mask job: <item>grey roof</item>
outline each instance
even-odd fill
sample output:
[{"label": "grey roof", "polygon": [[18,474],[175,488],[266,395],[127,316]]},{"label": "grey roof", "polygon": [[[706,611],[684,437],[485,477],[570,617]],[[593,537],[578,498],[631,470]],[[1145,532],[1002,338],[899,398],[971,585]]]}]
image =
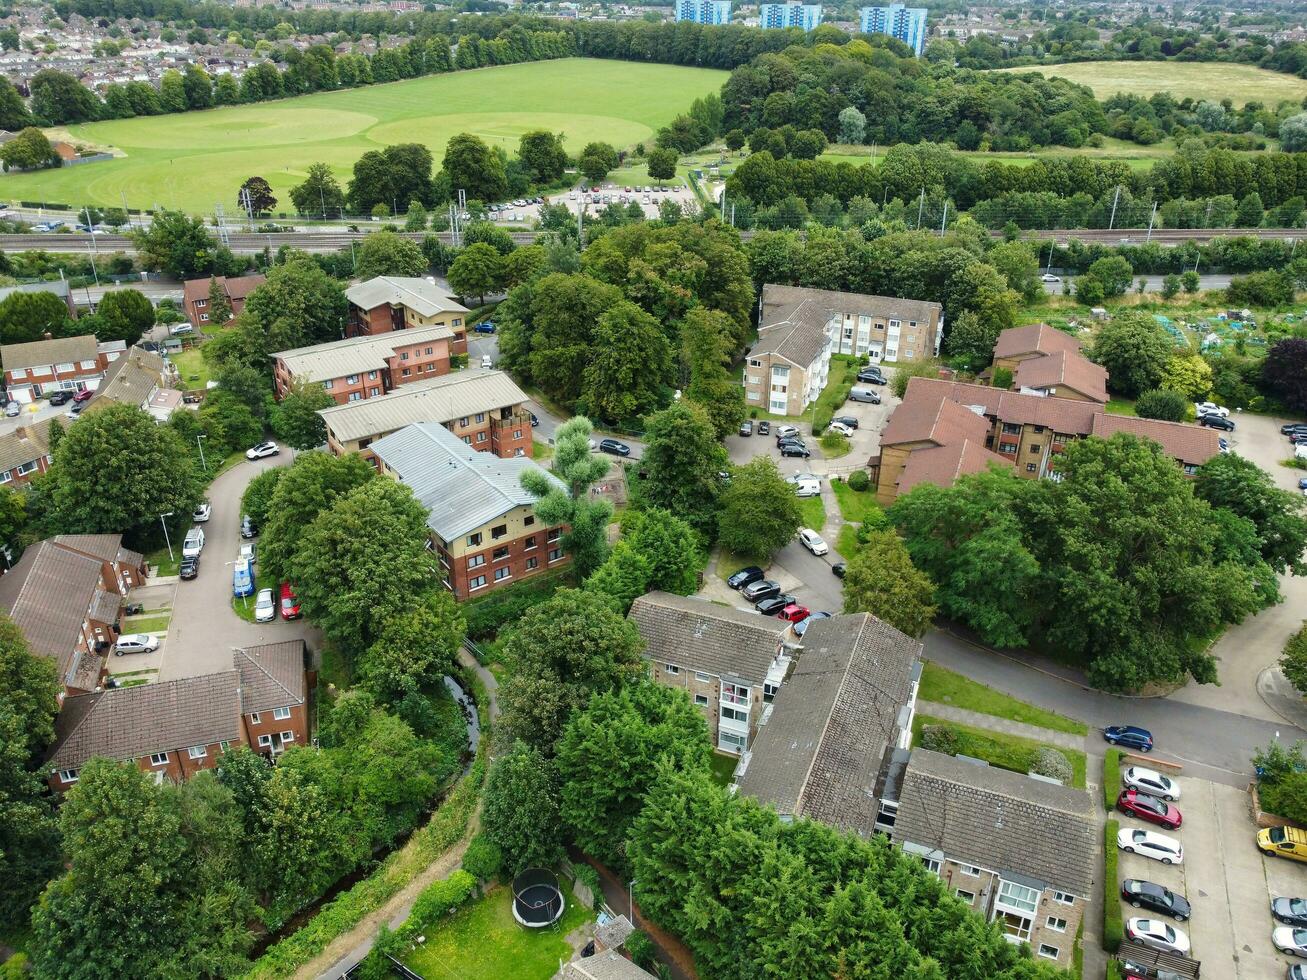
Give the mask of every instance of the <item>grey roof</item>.
[{"label": "grey roof", "polygon": [[561,975],[562,980],[648,980],[653,976],[614,950],[597,953],[591,957],[575,960],[566,964]]},{"label": "grey roof", "polygon": [[400,386],[387,394],[327,408],[320,411],[330,433],[339,442],[351,442],[392,432],[411,424],[421,422],[449,422],[465,416],[523,404],[528,397],[504,371],[473,368]]},{"label": "grey roof", "polygon": [[96,593],[88,610],[87,618],[93,620],[110,625],[117,621],[123,597],[117,592],[100,589]]},{"label": "grey roof", "polygon": [[757,732],[747,765],[737,780],[739,791],[774,806],[782,815],[803,816],[862,833],[872,832],[878,808],[877,781],[900,733],[913,688],[922,644],[865,612],[816,621],[807,630],[795,669],[777,694],[769,717]]},{"label": "grey roof", "polygon": [[395,356],[395,348],[453,337],[453,333],[448,326],[436,325],[407,330],[395,331],[373,336],[363,336],[274,353],[272,357],[281,360],[297,380],[320,381],[387,368],[387,359]]},{"label": "grey roof", "polygon": [[164,384],[167,378],[167,362],[156,353],[133,346],[130,350],[109,364],[92,400],[93,404],[107,401],[143,407],[156,388]]},{"label": "grey roof", "polygon": [[[61,298],[66,300],[70,292],[70,286],[67,280],[62,279],[58,280],[21,284],[0,288],[0,301],[15,293],[34,293],[49,292]],[[7,140],[0,140],[1,144]]]},{"label": "grey roof", "polygon": [[596,941],[606,949],[616,949],[623,944],[634,930],[634,927],[626,915],[619,915],[596,927],[594,934]]},{"label": "grey roof", "polygon": [[470,312],[449,294],[428,279],[415,277],[391,277],[381,276],[349,287],[346,291],[346,296],[350,303],[363,309],[370,310],[383,304],[408,307],[423,316],[431,316],[443,312]]},{"label": "grey roof", "polygon": [[67,680],[74,665],[74,656],[83,623],[101,585],[102,562],[46,540],[30,546],[13,567],[0,578],[0,610],[9,616],[21,630],[35,653],[50,657],[58,663],[60,677]]},{"label": "grey roof", "polygon": [[819,358],[830,339],[826,331],[831,314],[823,307],[811,301],[804,301],[783,319],[759,326],[757,342],[749,352],[750,356],[767,353],[779,355],[794,364],[805,369]]},{"label": "grey roof", "polygon": [[565,489],[564,484],[525,457],[507,459],[473,449],[439,423],[429,422],[410,425],[372,444],[371,449],[428,510],[428,525],[442,540],[449,541],[519,507],[533,504],[536,499],[521,486],[521,475],[527,472],[540,472],[561,489]]},{"label": "grey roof", "polygon": [[1086,899],[1090,895],[1094,879],[1098,843],[1092,800],[1085,791],[1038,780],[1025,775],[922,749],[914,749],[905,771],[893,839],[941,851],[948,857],[1001,873],[1015,873]]},{"label": "grey roof", "polygon": [[67,362],[96,361],[98,353],[98,346],[95,335],[88,335],[60,338],[0,346],[0,362],[7,371]]},{"label": "grey roof", "polygon": [[48,432],[51,419],[46,419],[35,423],[20,425],[14,429],[0,435],[0,472],[5,472],[34,461],[49,454]]},{"label": "grey roof", "polygon": [[830,313],[866,315],[875,319],[899,319],[907,321],[930,322],[942,314],[942,305],[936,302],[773,284],[765,284],[762,293],[762,321],[767,322],[783,317],[806,300],[821,306]]},{"label": "grey roof", "polygon": [[736,677],[754,686],[761,686],[781,650],[784,636],[789,630],[789,622],[749,611],[718,605],[703,599],[655,591],[635,599],[629,613],[645,642],[645,657],[653,662],[675,664],[681,667],[719,676]]},{"label": "grey roof", "polygon": [[139,553],[123,547],[121,534],[92,534],[70,535],[56,535],[52,540],[58,545],[75,550],[111,563],[116,561],[133,567],[142,567],[144,563],[143,556]]},{"label": "grey roof", "polygon": [[261,712],[305,703],[304,640],[298,639],[233,650],[233,665],[240,674],[242,713]]},{"label": "grey roof", "polygon": [[68,697],[56,722],[56,740],[47,761],[56,769],[78,768],[94,756],[130,761],[155,753],[240,739],[241,716],[239,695],[240,673],[234,669],[229,671]]}]

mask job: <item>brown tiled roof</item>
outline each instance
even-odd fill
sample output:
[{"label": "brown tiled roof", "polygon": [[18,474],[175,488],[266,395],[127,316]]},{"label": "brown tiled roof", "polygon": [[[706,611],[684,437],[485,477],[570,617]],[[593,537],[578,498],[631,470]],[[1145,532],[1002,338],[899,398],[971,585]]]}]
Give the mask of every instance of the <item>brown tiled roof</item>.
[{"label": "brown tiled roof", "polygon": [[83,622],[101,584],[101,561],[82,555],[47,540],[30,546],[15,565],[0,578],[0,610],[9,615],[22,631],[33,651],[57,661],[61,679],[68,677]]},{"label": "brown tiled roof", "polygon": [[[234,300],[243,298],[266,281],[266,277],[260,274],[241,277],[215,277],[223,287],[229,299]],[[208,299],[211,277],[204,277],[185,281],[183,289],[185,302],[189,304],[198,299]]]},{"label": "brown tiled roof", "polygon": [[752,685],[762,685],[781,648],[789,624],[784,621],[731,607],[721,606],[702,599],[655,591],[635,599],[628,617],[636,624],[646,645],[645,656],[656,663],[673,663],[683,668],[742,680]]},{"label": "brown tiled roof", "polygon": [[121,608],[122,597],[119,593],[100,589],[96,593],[87,614],[87,618],[103,623],[111,625],[116,622]]},{"label": "brown tiled roof", "polygon": [[107,562],[115,561],[121,549],[122,536],[118,534],[66,534],[55,536],[52,540],[58,545]]},{"label": "brown tiled roof", "polygon": [[1048,354],[1062,352],[1077,354],[1081,353],[1081,344],[1077,339],[1062,331],[1041,323],[1011,328],[1001,331],[996,341],[993,354],[994,358],[1005,358],[1034,353]]},{"label": "brown tiled roof", "polygon": [[762,321],[769,322],[784,317],[803,302],[810,301],[824,308],[828,314],[853,314],[864,315],[877,319],[899,319],[907,321],[931,322],[942,314],[942,306],[936,302],[773,284],[764,284],[762,292]]},{"label": "brown tiled roof", "polygon": [[830,340],[825,330],[831,314],[823,307],[810,301],[804,301],[785,318],[760,326],[758,340],[750,351],[750,356],[769,353],[778,355],[804,369],[817,360]]},{"label": "brown tiled roof", "polygon": [[739,791],[775,807],[782,815],[804,816],[865,834],[872,831],[878,807],[877,785],[887,754],[897,742],[913,690],[922,644],[869,614],[836,616],[810,624],[794,671],[778,692],[769,717],[759,729],[743,772],[736,778]]},{"label": "brown tiled roof", "polygon": [[1015,873],[1083,898],[1090,896],[1094,880],[1098,843],[1091,798],[1085,791],[1042,781],[1017,773],[917,748],[913,750],[903,778],[897,818],[892,834],[894,840],[941,851],[949,858],[1001,873]]},{"label": "brown tiled roof", "polygon": [[167,378],[166,362],[157,353],[133,347],[122,356],[110,363],[92,401],[92,405],[102,404],[106,401],[142,407],[155,389],[165,383]]},{"label": "brown tiled roof", "polygon": [[1087,435],[1092,431],[1094,414],[1102,409],[1096,404],[1080,400],[1019,393],[989,386],[924,378],[911,378],[905,399],[942,397],[966,406],[979,406],[986,415],[1007,423],[1043,425],[1057,433]]},{"label": "brown tiled roof", "polygon": [[133,760],[155,753],[240,739],[239,671],[230,671],[68,697],[56,721],[56,740],[48,760],[55,769],[79,768],[92,757]]},{"label": "brown tiled roof", "polygon": [[1201,465],[1218,454],[1220,433],[1212,429],[1192,424],[1099,413],[1095,416],[1092,435],[1107,439],[1119,431],[1158,442],[1167,454],[1188,465]]},{"label": "brown tiled roof", "polygon": [[904,399],[891,413],[880,440],[881,448],[904,443],[932,441],[940,445],[970,439],[983,445],[991,425],[985,417],[956,402],[943,397],[943,392],[926,389],[915,389],[911,383]]},{"label": "brown tiled roof", "polygon": [[1067,387],[1100,403],[1107,403],[1107,371],[1079,354],[1060,352],[1024,360],[1019,363],[1013,373],[1013,384],[1020,388],[1054,389],[1053,395],[1058,387]]},{"label": "brown tiled roof", "polygon": [[269,711],[275,708],[304,704],[305,697],[304,640],[293,640],[233,650],[233,665],[240,674],[242,713]]},{"label": "brown tiled roof", "polygon": [[905,493],[919,484],[926,483],[948,488],[960,476],[983,472],[990,464],[996,464],[1004,468],[1011,468],[1011,460],[985,448],[984,444],[970,438],[935,447],[921,448],[911,452],[897,483],[898,493]]},{"label": "brown tiled roof", "polygon": [[67,362],[96,361],[98,354],[97,337],[89,335],[61,338],[0,346],[0,361],[5,371]]},{"label": "brown tiled roof", "polygon": [[228,278],[224,281],[228,297],[232,300],[244,299],[251,292],[266,282],[266,277],[261,274],[253,274],[247,276]]},{"label": "brown tiled roof", "polygon": [[48,438],[50,418],[28,425],[22,425],[0,436],[0,472],[6,472],[22,465],[33,462],[49,453]]}]

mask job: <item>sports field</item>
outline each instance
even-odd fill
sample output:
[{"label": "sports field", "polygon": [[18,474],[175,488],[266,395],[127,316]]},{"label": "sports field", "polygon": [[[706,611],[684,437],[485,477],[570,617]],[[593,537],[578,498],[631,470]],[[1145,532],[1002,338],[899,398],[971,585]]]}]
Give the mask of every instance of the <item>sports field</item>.
[{"label": "sports field", "polygon": [[1238,107],[1249,101],[1260,101],[1272,109],[1282,100],[1300,102],[1307,94],[1307,79],[1246,65],[1219,63],[1197,63],[1166,61],[1102,61],[1007,69],[1001,71],[1037,72],[1048,77],[1061,77],[1090,87],[1098,98],[1103,99],[1120,92],[1145,96],[1166,90],[1181,99],[1187,96],[1219,102],[1228,97]]},{"label": "sports field", "polygon": [[56,170],[0,176],[0,199],[109,206],[182,209],[194,213],[210,213],[218,201],[232,214],[239,185],[252,174],[268,179],[283,208],[290,210],[288,190],[301,181],[309,163],[326,162],[345,186],[354,161],[366,151],[397,142],[421,142],[431,150],[438,168],[448,138],[467,131],[514,154],[521,133],[542,128],[566,134],[565,147],[574,154],[588,141],[602,140],[621,148],[646,140],[698,97],[719,90],[727,75],[723,71],[592,59],[567,59],[466,71],[247,106],[71,126],[72,139],[114,148],[122,158]]}]

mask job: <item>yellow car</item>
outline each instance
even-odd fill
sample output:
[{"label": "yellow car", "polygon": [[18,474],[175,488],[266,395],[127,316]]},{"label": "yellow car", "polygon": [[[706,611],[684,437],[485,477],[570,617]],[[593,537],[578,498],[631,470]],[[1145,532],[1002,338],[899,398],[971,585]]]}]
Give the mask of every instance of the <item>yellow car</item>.
[{"label": "yellow car", "polygon": [[1307,831],[1298,828],[1286,827],[1273,827],[1259,831],[1257,835],[1257,845],[1260,850],[1269,855],[1307,862]]}]

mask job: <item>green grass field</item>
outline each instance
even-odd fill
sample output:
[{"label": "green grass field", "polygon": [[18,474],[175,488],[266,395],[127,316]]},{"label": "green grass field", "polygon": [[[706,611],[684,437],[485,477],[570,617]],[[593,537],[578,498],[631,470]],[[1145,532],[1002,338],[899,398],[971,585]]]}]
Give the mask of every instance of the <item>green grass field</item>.
[{"label": "green grass field", "polygon": [[[1159,159],[1172,155],[1177,148],[1171,139],[1147,146],[1105,136],[1102,147],[1080,147],[1050,146],[1032,151],[1003,151],[991,152],[967,151],[962,154],[979,163],[995,161],[1017,166],[1027,166],[1039,159],[1076,156],[1106,161],[1120,161],[1137,170],[1146,169]],[[823,160],[861,165],[873,160],[870,146],[831,145],[822,156]],[[883,149],[877,149],[874,159],[878,164],[884,157]]]},{"label": "green grass field", "polygon": [[1008,69],[1002,71],[1037,72],[1048,77],[1060,77],[1089,86],[1100,100],[1121,92],[1144,96],[1166,91],[1181,99],[1187,96],[1215,101],[1230,98],[1237,107],[1251,101],[1262,102],[1272,109],[1282,100],[1298,102],[1307,96],[1307,79],[1246,65],[1219,63],[1191,63],[1167,61],[1114,62],[1104,61]]},{"label": "green grass field", "polygon": [[71,126],[72,139],[112,148],[125,157],[66,169],[0,176],[0,198],[82,205],[164,207],[209,214],[218,201],[234,213],[238,186],[252,174],[268,179],[283,209],[291,210],[288,193],[314,161],[329,163],[344,186],[355,160],[368,150],[399,142],[419,142],[429,147],[438,165],[448,138],[467,131],[514,154],[521,134],[540,127],[565,134],[567,151],[575,153],[588,141],[602,140],[621,148],[646,140],[697,97],[720,90],[725,71],[591,59],[567,59],[467,71],[253,105],[173,115]]}]

